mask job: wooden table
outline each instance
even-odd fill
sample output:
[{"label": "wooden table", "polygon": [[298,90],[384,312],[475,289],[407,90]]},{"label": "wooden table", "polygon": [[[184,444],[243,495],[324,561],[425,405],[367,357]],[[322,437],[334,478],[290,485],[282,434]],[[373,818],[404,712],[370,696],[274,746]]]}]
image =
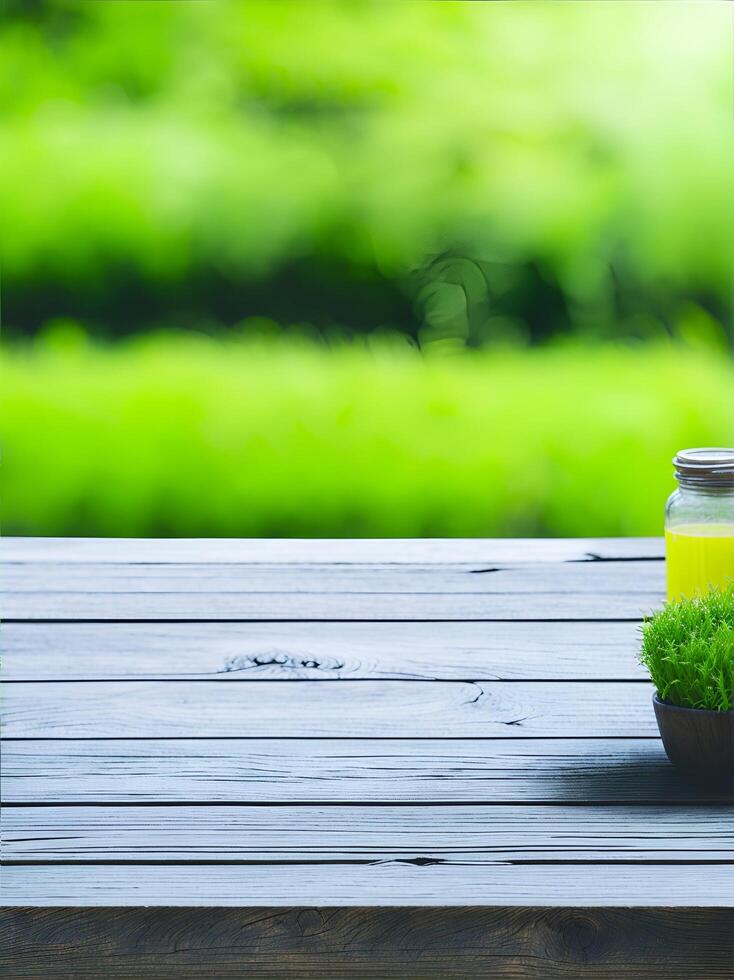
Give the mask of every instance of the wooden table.
[{"label": "wooden table", "polygon": [[734,820],[731,797],[698,795],[675,777],[662,752],[650,702],[651,688],[636,660],[640,615],[661,603],[664,572],[660,540],[210,541],[7,539],[3,542],[3,847],[0,973],[10,977],[300,978],[654,978],[734,977]]}]

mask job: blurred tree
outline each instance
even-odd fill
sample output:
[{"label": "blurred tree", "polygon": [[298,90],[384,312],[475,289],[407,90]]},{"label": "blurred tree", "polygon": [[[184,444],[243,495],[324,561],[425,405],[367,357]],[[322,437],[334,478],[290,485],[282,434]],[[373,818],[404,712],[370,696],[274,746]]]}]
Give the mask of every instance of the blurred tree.
[{"label": "blurred tree", "polygon": [[392,327],[416,337],[460,339],[474,345],[496,340],[538,341],[571,331],[594,339],[674,331],[691,304],[731,332],[734,192],[729,9],[724,4],[592,3],[568,4],[304,0],[246,0],[209,4],[77,0],[5,1],[0,26],[0,210],[4,217],[4,319],[18,332],[35,332],[46,318],[61,314],[83,318],[95,332],[115,335],[159,325],[229,325],[256,314],[278,321],[310,321],[326,336],[338,326],[349,333]]}]

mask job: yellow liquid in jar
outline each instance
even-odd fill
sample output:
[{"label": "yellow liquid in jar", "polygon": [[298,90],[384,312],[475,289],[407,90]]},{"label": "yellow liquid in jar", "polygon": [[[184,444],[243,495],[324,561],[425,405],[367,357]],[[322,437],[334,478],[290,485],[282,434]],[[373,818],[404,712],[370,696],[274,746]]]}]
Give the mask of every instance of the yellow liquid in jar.
[{"label": "yellow liquid in jar", "polygon": [[678,526],[665,532],[666,544],[667,599],[691,598],[709,591],[712,587],[719,588],[734,582],[734,524],[694,524]]}]

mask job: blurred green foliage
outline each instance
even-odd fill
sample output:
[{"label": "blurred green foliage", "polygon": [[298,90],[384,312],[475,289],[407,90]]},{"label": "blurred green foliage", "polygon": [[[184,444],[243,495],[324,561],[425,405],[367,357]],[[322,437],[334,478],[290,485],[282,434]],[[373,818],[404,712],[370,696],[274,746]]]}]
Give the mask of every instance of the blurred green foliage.
[{"label": "blurred green foliage", "polygon": [[391,327],[430,341],[452,336],[476,346],[492,340],[523,342],[570,331],[589,337],[660,337],[684,323],[718,338],[731,323],[732,216],[734,212],[731,35],[727,4],[454,2],[256,0],[209,3],[63,0],[5,0],[0,37],[0,207],[4,230],[4,314],[8,335],[33,332],[52,315],[77,316],[102,336],[163,324],[203,326],[259,316],[278,322],[310,322],[325,336]]},{"label": "blurred green foliage", "polygon": [[6,533],[186,535],[603,535],[660,533],[663,505],[672,483],[671,457],[680,446],[734,443],[733,366],[722,358],[673,344],[590,349],[563,346],[524,351],[460,353],[452,357],[421,354],[399,337],[325,348],[304,340],[219,340],[192,334],[129,339],[110,349],[90,344],[69,323],[30,343],[0,352],[0,437],[4,446],[3,521]]},{"label": "blurred green foliage", "polygon": [[224,0],[206,3],[136,0],[6,0],[0,13],[0,212],[2,216],[4,349],[0,354],[0,438],[4,449],[2,522],[7,533],[400,535],[657,533],[669,484],[669,457],[684,445],[733,442],[731,345],[734,187],[729,10],[726,4],[413,2],[409,0]]}]

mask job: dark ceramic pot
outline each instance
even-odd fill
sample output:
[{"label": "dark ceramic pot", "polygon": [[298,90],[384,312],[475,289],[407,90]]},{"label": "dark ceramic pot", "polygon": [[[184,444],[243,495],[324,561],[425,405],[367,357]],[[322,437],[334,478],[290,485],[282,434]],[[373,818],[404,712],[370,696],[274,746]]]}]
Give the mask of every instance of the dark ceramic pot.
[{"label": "dark ceramic pot", "polygon": [[669,760],[688,780],[705,785],[714,785],[728,788],[734,786],[734,710],[728,712],[681,707],[663,702],[655,694],[653,701],[656,718],[663,744]]}]

